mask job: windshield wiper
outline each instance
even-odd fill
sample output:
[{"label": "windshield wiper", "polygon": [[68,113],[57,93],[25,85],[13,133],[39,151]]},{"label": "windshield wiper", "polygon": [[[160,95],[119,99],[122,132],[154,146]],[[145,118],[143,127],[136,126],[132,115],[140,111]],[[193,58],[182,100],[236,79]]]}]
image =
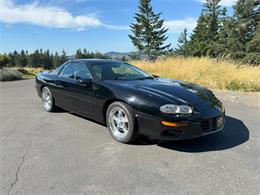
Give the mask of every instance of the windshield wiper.
[{"label": "windshield wiper", "polygon": [[122,80],[122,77],[113,77],[113,80]]},{"label": "windshield wiper", "polygon": [[149,76],[145,77],[135,79],[137,80],[141,80],[150,79],[154,79],[154,77],[152,76]]}]

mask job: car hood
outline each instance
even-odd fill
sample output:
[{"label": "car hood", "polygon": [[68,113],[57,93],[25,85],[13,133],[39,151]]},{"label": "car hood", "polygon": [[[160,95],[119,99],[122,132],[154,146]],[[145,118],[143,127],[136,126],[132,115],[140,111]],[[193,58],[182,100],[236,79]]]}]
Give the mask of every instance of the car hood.
[{"label": "car hood", "polygon": [[182,81],[175,80],[171,79],[161,78],[156,79],[148,79],[142,80],[126,81],[122,81],[117,84],[122,85],[125,87],[132,87],[141,92],[142,91],[150,96],[154,96],[154,98],[158,98],[163,99],[168,103],[183,104],[187,104],[192,106],[196,108],[201,111],[207,112],[211,112],[216,109],[220,112],[222,108],[221,103],[214,95],[211,91],[198,85]]}]

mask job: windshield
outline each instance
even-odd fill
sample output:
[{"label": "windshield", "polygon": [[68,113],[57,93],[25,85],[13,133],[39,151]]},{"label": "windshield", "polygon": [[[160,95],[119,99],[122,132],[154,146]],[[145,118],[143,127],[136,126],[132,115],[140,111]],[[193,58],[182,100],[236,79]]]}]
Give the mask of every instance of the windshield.
[{"label": "windshield", "polygon": [[147,73],[136,67],[125,63],[115,62],[105,62],[107,63],[102,63],[92,64],[91,67],[92,71],[95,75],[95,76],[101,80],[136,80],[140,79],[153,78],[152,76]]}]

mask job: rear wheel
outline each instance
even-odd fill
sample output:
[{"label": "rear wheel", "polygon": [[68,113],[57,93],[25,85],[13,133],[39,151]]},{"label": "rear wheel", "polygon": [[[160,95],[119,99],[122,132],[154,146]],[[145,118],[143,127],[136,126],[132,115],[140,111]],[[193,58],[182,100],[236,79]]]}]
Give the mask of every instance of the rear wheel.
[{"label": "rear wheel", "polygon": [[128,105],[124,103],[120,102],[113,102],[108,108],[106,114],[106,121],[109,131],[113,138],[120,142],[125,143],[129,143],[133,141],[137,136],[137,132],[135,126],[135,119],[133,109]]},{"label": "rear wheel", "polygon": [[55,111],[55,107],[56,109],[54,102],[53,97],[48,87],[43,87],[42,92],[42,103],[45,110],[45,111],[50,112],[51,112]]}]

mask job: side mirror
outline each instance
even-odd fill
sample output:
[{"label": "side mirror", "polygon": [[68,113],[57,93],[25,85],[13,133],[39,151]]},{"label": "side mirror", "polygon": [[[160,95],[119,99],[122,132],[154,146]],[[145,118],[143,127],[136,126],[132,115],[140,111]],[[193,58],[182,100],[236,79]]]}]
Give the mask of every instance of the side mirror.
[{"label": "side mirror", "polygon": [[151,75],[155,78],[160,78],[160,76],[156,75]]},{"label": "side mirror", "polygon": [[92,79],[81,79],[77,81],[78,84],[84,87],[90,87],[92,84]]}]

